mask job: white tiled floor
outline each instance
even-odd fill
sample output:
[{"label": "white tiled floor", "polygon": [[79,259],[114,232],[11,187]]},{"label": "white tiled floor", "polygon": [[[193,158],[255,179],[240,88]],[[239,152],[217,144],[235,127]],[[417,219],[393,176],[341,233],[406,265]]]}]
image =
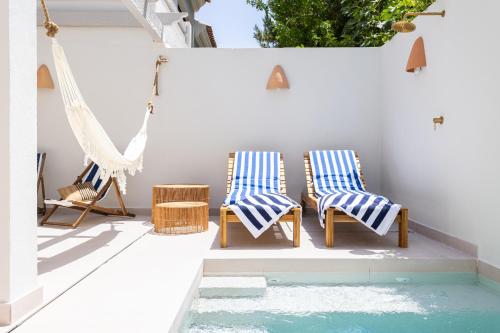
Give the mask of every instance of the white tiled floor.
[{"label": "white tiled floor", "polygon": [[385,238],[378,237],[358,224],[336,226],[335,249],[325,249],[323,231],[314,217],[305,217],[302,229],[301,248],[293,248],[291,242],[291,225],[285,224],[274,227],[255,241],[241,224],[230,224],[228,249],[219,249],[218,224],[211,222],[207,233],[177,236],[157,235],[149,231],[151,226],[145,217],[127,221],[105,218],[95,218],[75,230],[56,228],[40,228],[39,244],[40,252],[40,278],[48,301],[74,284],[71,288],[17,328],[15,333],[64,332],[168,332],[182,308],[187,306],[186,297],[195,287],[203,269],[206,275],[218,275],[227,273],[240,274],[266,272],[308,271],[315,272],[367,272],[402,271],[475,271],[475,260],[467,255],[415,233],[410,233],[410,247],[404,250],[397,247],[397,232],[393,231]]},{"label": "white tiled floor", "polygon": [[386,237],[379,237],[361,224],[341,224],[335,226],[335,249],[326,248],[324,244],[324,231],[314,217],[305,217],[301,228],[301,248],[292,248],[292,223],[276,225],[256,240],[251,236],[241,224],[230,224],[228,230],[229,248],[220,250],[218,236],[214,241],[211,248],[207,253],[204,267],[206,275],[217,275],[229,272],[233,274],[252,273],[275,271],[335,272],[348,271],[360,272],[381,271],[475,271],[475,263],[470,256],[450,247],[410,231],[409,240],[410,248],[404,249],[397,247],[398,229],[392,229]]},{"label": "white tiled floor", "polygon": [[148,217],[138,217],[133,220],[118,218],[93,217],[76,229],[57,227],[40,227],[38,234],[38,263],[39,281],[44,287],[45,298],[53,298],[59,294],[103,263],[115,255],[124,248],[140,238],[151,229]]}]

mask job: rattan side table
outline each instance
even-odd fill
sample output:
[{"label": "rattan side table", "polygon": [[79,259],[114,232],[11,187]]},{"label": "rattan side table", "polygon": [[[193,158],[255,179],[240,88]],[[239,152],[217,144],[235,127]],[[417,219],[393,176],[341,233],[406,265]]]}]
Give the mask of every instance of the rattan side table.
[{"label": "rattan side table", "polygon": [[160,233],[173,234],[181,234],[201,232],[208,230],[208,220],[209,210],[208,206],[209,196],[209,185],[204,185],[167,184],[169,185],[156,185],[153,187],[152,218],[152,222],[155,226],[155,231]]},{"label": "rattan side table", "polygon": [[208,230],[208,204],[204,202],[193,202],[183,201],[181,202],[174,202],[160,203],[156,205],[153,211],[154,219],[154,226],[155,232],[167,234],[182,234],[202,232]]}]

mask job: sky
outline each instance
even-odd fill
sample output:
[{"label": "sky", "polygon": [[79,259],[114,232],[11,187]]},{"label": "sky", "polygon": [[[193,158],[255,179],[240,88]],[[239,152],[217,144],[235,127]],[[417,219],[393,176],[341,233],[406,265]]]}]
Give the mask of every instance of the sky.
[{"label": "sky", "polygon": [[214,0],[204,5],[196,15],[196,19],[208,25],[212,26],[217,44],[218,48],[258,48],[259,44],[253,37],[253,29],[256,24],[262,26],[262,20],[263,14],[246,3],[246,0]]}]

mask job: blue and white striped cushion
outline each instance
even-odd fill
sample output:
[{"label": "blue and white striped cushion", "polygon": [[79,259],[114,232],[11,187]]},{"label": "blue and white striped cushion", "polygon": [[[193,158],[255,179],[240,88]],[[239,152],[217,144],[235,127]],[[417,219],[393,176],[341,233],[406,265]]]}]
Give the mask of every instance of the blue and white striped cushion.
[{"label": "blue and white striped cushion", "polygon": [[[100,176],[100,169],[98,165],[94,163],[90,169],[84,176],[82,179],[83,184],[87,182],[91,183],[96,191],[99,192],[103,186],[107,183],[107,179],[102,179]],[[108,190],[106,190],[106,192],[102,195],[101,199],[107,194]]]},{"label": "blue and white striped cushion", "polygon": [[280,180],[279,170],[280,162],[280,153],[272,152],[252,152],[244,151],[235,153],[233,172],[233,178],[231,184],[231,190],[224,203],[234,212],[255,238],[258,237],[282,216],[286,214],[289,210],[295,207],[300,207],[297,203],[279,192]]},{"label": "blue and white striped cushion", "polygon": [[339,150],[333,151],[309,151],[315,192],[319,198],[318,203],[319,220],[322,226],[324,226],[325,213],[328,208],[333,207],[342,211],[361,222],[366,226],[380,235],[385,235],[394,221],[402,206],[393,203],[385,197],[377,195],[367,192],[363,185],[358,167],[356,161],[355,153],[351,150]]},{"label": "blue and white striped cushion", "polygon": [[44,153],[37,153],[37,178],[41,176],[40,175],[42,165],[41,161],[42,163],[42,157]]}]

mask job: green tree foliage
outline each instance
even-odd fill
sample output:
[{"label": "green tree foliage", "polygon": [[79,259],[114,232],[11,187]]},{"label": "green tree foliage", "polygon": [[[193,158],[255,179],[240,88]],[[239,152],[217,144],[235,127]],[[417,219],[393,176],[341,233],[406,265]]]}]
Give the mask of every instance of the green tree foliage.
[{"label": "green tree foliage", "polygon": [[247,3],[264,13],[263,24],[262,28],[255,26],[254,36],[262,47],[357,47],[381,46],[395,35],[390,26],[393,22],[401,19],[405,12],[412,11],[423,11],[436,0],[247,0]]}]

